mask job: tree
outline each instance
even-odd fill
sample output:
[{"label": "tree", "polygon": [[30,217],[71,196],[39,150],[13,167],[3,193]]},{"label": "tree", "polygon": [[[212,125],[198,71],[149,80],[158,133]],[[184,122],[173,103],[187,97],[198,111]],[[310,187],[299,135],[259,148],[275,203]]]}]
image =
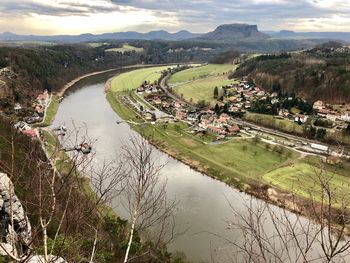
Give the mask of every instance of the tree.
[{"label": "tree", "polygon": [[[122,154],[122,161],[125,165],[127,172],[125,191],[126,207],[130,214],[130,218],[131,222],[129,234],[129,240],[125,254],[124,263],[130,262],[130,255],[135,233],[139,233],[147,229],[153,228],[155,247],[159,246],[163,243],[169,242],[173,237],[173,214],[175,203],[168,203],[165,189],[166,181],[161,183],[160,176],[160,171],[164,165],[160,164],[155,152],[155,148],[149,144],[146,139],[139,137],[132,137],[129,142],[123,147]],[[133,255],[134,258],[143,255]]]},{"label": "tree", "polygon": [[350,134],[350,123],[348,123],[346,129],[344,130],[346,134]]},{"label": "tree", "polygon": [[326,133],[326,129],[320,128],[318,128],[316,132],[316,139],[322,140],[325,138],[327,131]]},{"label": "tree", "polygon": [[[104,163],[98,167],[92,165],[93,154],[85,155],[79,151],[72,151],[68,156],[63,149],[65,142],[56,140],[49,132],[45,132],[44,141],[31,141],[22,135],[14,133],[12,137],[0,137],[0,141],[4,142],[0,152],[4,161],[0,161],[0,170],[6,173],[13,183],[26,213],[28,213],[32,228],[27,228],[28,233],[26,237],[14,242],[18,227],[15,222],[18,211],[11,209],[8,213],[11,241],[15,249],[7,250],[7,254],[14,262],[24,262],[35,250],[42,254],[41,261],[46,263],[52,261],[52,255],[62,257],[71,262],[83,257],[89,257],[92,261],[98,252],[98,244],[107,233],[102,230],[105,218],[102,207],[108,203],[110,199],[120,194],[122,187],[121,181],[123,177],[121,166]],[[75,139],[80,142],[81,138],[77,131],[72,131],[66,140],[76,145]],[[77,241],[91,242],[90,249],[76,246]],[[19,245],[27,249],[17,249]],[[88,190],[89,181],[92,191]],[[11,208],[15,203],[10,203]],[[85,175],[84,179],[81,174]]]},{"label": "tree", "polygon": [[220,112],[220,108],[218,104],[216,103],[214,108],[214,112],[217,114],[221,113]]},{"label": "tree", "polygon": [[219,94],[218,89],[218,88],[219,87],[215,86],[213,94],[213,98],[216,99],[217,99]]}]

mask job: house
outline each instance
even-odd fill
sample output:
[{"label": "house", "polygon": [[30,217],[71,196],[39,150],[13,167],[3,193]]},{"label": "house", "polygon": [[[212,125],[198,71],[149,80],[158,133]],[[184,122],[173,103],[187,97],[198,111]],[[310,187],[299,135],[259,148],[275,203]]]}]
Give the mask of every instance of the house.
[{"label": "house", "polygon": [[323,101],[319,100],[315,102],[314,101],[313,108],[315,110],[320,110],[325,108],[325,103]]},{"label": "house", "polygon": [[159,97],[155,97],[153,100],[153,103],[156,105],[161,105],[162,103],[161,99]]},{"label": "house", "polygon": [[339,118],[341,121],[350,122],[350,112],[346,112],[341,115],[340,116]]},{"label": "house", "polygon": [[18,103],[16,103],[14,107],[14,110],[17,111],[22,109],[21,105]]},{"label": "house", "polygon": [[34,138],[38,137],[38,133],[36,129],[25,129],[27,130],[22,130],[22,133],[30,137]]},{"label": "house", "polygon": [[297,122],[306,123],[308,119],[308,116],[301,114],[296,114],[294,119],[296,123]]},{"label": "house", "polygon": [[147,121],[153,121],[154,120],[154,116],[151,112],[148,112],[144,113],[144,116]]},{"label": "house", "polygon": [[47,90],[43,90],[45,91],[43,93],[38,95],[36,101],[37,99],[37,101],[40,105],[45,106],[48,104],[49,96],[49,94]]},{"label": "house", "polygon": [[232,104],[229,108],[229,112],[238,112],[239,110],[239,108],[233,105]]},{"label": "house", "polygon": [[179,120],[183,120],[186,116],[186,113],[182,111],[176,111],[175,118]]},{"label": "house", "polygon": [[210,125],[206,128],[211,132],[219,135],[225,135],[226,133],[227,132],[222,129],[218,127],[212,126],[214,125]]},{"label": "house", "polygon": [[178,107],[179,109],[182,105],[181,101],[177,101],[179,100],[175,101],[174,106],[174,107],[178,109]]},{"label": "house", "polygon": [[44,107],[40,105],[36,105],[35,107],[35,111],[40,115],[38,116],[43,116],[44,114],[45,108]]},{"label": "house", "polygon": [[169,102],[167,101],[162,101],[162,107],[165,108],[169,108],[171,106]]},{"label": "house", "polygon": [[226,123],[227,122],[229,118],[228,114],[224,113],[222,113],[219,118],[219,122],[224,123]]},{"label": "house", "polygon": [[326,118],[328,114],[330,114],[331,111],[329,109],[321,108],[319,109],[318,110],[318,114],[321,118],[322,117]]},{"label": "house", "polygon": [[26,122],[20,121],[18,122],[14,125],[14,128],[20,131],[26,130],[31,128],[30,127]]},{"label": "house", "polygon": [[235,124],[227,128],[227,130],[226,130],[228,135],[234,135],[240,132],[240,129],[238,125]]},{"label": "house", "polygon": [[334,122],[338,119],[338,115],[333,113],[332,111],[331,113],[330,113],[326,115],[326,119],[330,120],[330,121]]}]

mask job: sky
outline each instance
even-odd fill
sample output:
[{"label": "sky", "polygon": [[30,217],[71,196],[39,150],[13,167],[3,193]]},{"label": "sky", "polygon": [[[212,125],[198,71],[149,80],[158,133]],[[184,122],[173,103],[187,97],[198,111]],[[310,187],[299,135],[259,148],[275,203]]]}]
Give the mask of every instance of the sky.
[{"label": "sky", "polygon": [[184,29],[199,33],[211,31],[220,24],[239,23],[257,24],[260,30],[279,30],[284,29],[298,31],[343,31],[350,32],[350,0],[0,0],[0,32],[11,32],[21,34],[39,34],[43,35],[66,34],[97,33],[127,31],[132,30],[143,32],[162,29],[174,32]]}]

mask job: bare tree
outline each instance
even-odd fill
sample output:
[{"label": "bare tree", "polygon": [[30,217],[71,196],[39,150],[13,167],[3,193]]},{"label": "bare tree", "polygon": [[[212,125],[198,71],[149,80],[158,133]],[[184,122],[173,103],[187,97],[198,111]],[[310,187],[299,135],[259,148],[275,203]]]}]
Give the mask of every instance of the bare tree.
[{"label": "bare tree", "polygon": [[[291,195],[289,200],[295,208],[299,209],[298,213],[294,214],[283,209],[279,209],[263,201],[252,200],[246,204],[243,210],[237,210],[231,204],[231,207],[234,212],[234,220],[228,222],[231,228],[240,236],[234,240],[228,239],[225,240],[233,246],[238,256],[236,262],[254,262],[258,263],[277,262],[283,263],[290,262],[348,262],[350,254],[350,239],[347,232],[350,221],[349,209],[349,194],[342,189],[338,189],[331,185],[334,178],[334,173],[328,172],[323,165],[314,169],[312,179],[315,183],[313,188],[309,190],[310,200],[307,202],[303,199],[304,205],[302,209],[300,203],[301,199],[297,196]],[[307,214],[309,218],[302,216]]]},{"label": "bare tree", "polygon": [[[131,137],[128,144],[124,145],[121,158],[125,166],[127,173],[124,193],[126,198],[126,207],[130,214],[131,222],[129,235],[129,239],[125,255],[124,262],[129,262],[141,255],[135,255],[130,259],[130,252],[135,232],[139,233],[144,231],[149,228],[153,234],[153,240],[158,247],[163,242],[169,241],[173,236],[174,223],[173,218],[173,213],[175,205],[175,201],[170,203],[167,201],[166,186],[166,181],[161,182],[160,172],[164,165],[160,163],[154,147],[149,144],[147,140],[141,137]],[[151,253],[151,251],[147,251],[144,253]]]},{"label": "bare tree", "polygon": [[[75,129],[63,140],[59,141],[52,137],[49,143],[42,140],[40,144],[35,141],[21,145],[27,149],[15,149],[15,138],[0,138],[8,144],[9,151],[5,154],[11,156],[9,162],[0,162],[0,170],[6,172],[11,180],[15,182],[23,180],[25,170],[31,170],[32,177],[26,178],[26,187],[32,191],[24,206],[32,212],[31,218],[37,218],[38,222],[34,223],[33,231],[27,240],[22,239],[18,240],[18,225],[15,221],[15,213],[12,208],[12,198],[10,198],[10,209],[7,215],[9,219],[10,233],[12,244],[20,242],[22,247],[27,247],[25,251],[3,248],[8,256],[16,262],[25,262],[33,252],[32,243],[37,247],[42,247],[43,252],[42,261],[49,262],[53,259],[51,255],[55,250],[56,256],[60,254],[62,243],[58,241],[58,237],[68,238],[69,233],[74,227],[78,229],[91,228],[94,235],[94,239],[91,251],[90,261],[94,261],[99,236],[100,222],[99,217],[102,217],[107,205],[112,198],[120,194],[122,187],[122,181],[124,174],[120,165],[105,162],[97,168],[93,162],[94,154],[84,154],[79,147],[73,145],[81,145],[82,138],[89,146],[93,143],[85,136],[77,135],[79,131]],[[23,152],[25,162],[20,163],[16,160],[15,153],[19,151]],[[68,141],[72,144],[74,150],[70,151],[68,156],[64,149],[67,149]],[[14,191],[12,186],[10,193],[13,195]],[[89,185],[93,191],[89,190]],[[67,137],[74,138],[69,140]]]}]

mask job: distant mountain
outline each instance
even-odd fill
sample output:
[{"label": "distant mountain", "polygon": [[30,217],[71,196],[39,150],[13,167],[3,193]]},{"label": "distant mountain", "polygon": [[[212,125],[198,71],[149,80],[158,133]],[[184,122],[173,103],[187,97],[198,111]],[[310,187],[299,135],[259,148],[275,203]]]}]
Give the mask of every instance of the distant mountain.
[{"label": "distant mountain", "polygon": [[298,32],[286,30],[282,30],[280,31],[270,31],[265,33],[268,33],[271,37],[278,38],[292,38],[317,39],[329,39],[340,40],[348,42],[350,41],[350,32]]},{"label": "distant mountain", "polygon": [[161,29],[160,31],[151,31],[147,33],[141,33],[134,31],[121,32],[98,34],[92,34],[70,35],[41,36],[39,35],[20,35],[14,34],[10,32],[5,32],[0,34],[0,41],[34,41],[57,42],[63,42],[67,43],[78,42],[101,41],[114,40],[136,40],[134,39],[143,40],[182,40],[199,36],[200,34],[191,33],[191,32],[184,30],[174,33],[170,33]]},{"label": "distant mountain", "polygon": [[256,40],[261,39],[265,39],[269,37],[269,35],[259,31],[257,27],[257,25],[239,24],[225,24],[219,26],[213,31],[200,36],[195,39],[199,39],[201,40],[222,41],[236,41],[246,39],[252,39]]}]

